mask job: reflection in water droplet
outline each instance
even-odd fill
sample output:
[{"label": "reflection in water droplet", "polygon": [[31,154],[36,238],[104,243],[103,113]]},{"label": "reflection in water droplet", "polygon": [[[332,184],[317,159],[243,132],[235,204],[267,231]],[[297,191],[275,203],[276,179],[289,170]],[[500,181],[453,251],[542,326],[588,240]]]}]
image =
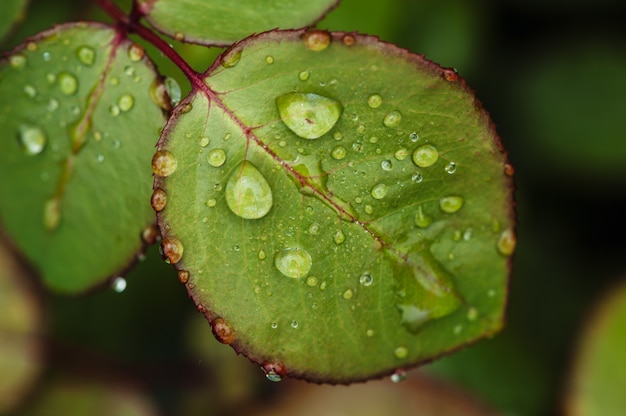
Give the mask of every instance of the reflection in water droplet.
[{"label": "reflection in water droplet", "polygon": [[156,188],[153,192],[151,198],[151,204],[154,210],[154,211],[158,212],[162,211],[165,207],[167,203],[167,195],[164,190],[160,188]]},{"label": "reflection in water droplet", "polygon": [[158,106],[165,111],[171,111],[171,101],[168,95],[165,85],[161,79],[157,77],[152,83],[149,90],[150,96],[154,103]]},{"label": "reflection in water droplet", "polygon": [[215,337],[220,343],[225,344],[231,344],[235,339],[234,331],[228,322],[220,317],[216,317],[211,323],[212,331]]},{"label": "reflection in water droplet", "polygon": [[116,293],[123,293],[127,286],[127,280],[122,277],[117,277],[112,281],[111,286]]},{"label": "reflection in water droplet", "polygon": [[339,102],[330,98],[312,93],[289,93],[276,97],[276,104],[281,118],[287,127],[300,137],[308,139],[315,139],[322,136],[332,129],[337,122],[342,112],[343,108]]},{"label": "reflection in water droplet", "polygon": [[502,255],[507,256],[512,255],[515,250],[516,242],[516,238],[515,234],[512,229],[505,229],[501,234],[498,240],[497,246],[498,250]]},{"label": "reflection in water droplet", "polygon": [[275,258],[275,267],[284,275],[291,278],[300,278],[307,275],[312,265],[312,259],[310,255],[306,250],[298,248],[290,248],[279,251]]},{"label": "reflection in water droplet", "polygon": [[448,213],[455,213],[461,209],[463,205],[464,201],[463,197],[459,196],[448,196],[440,199],[439,204],[441,211]]},{"label": "reflection in water droplet", "polygon": [[372,285],[373,281],[373,277],[371,273],[369,272],[365,272],[360,276],[359,280],[360,284],[367,287]]},{"label": "reflection in water droplet", "polygon": [[145,53],[143,48],[139,45],[134,43],[129,46],[128,52],[128,56],[130,60],[135,62],[141,60],[144,56]]},{"label": "reflection in water droplet", "polygon": [[375,199],[381,199],[385,197],[387,193],[387,186],[383,183],[379,183],[372,188],[371,193],[372,197]]},{"label": "reflection in water droplet", "polygon": [[394,351],[394,355],[399,359],[403,359],[407,357],[408,355],[408,350],[406,347],[400,346],[402,347],[397,347]]},{"label": "reflection in water droplet", "polygon": [[57,82],[62,93],[69,96],[75,94],[78,88],[78,79],[74,75],[67,72],[60,72],[57,78]]},{"label": "reflection in water droplet", "polygon": [[162,250],[164,255],[170,264],[174,264],[179,262],[182,258],[184,249],[182,243],[177,239],[173,237],[167,237],[162,240],[161,245]]},{"label": "reflection in water droplet", "polygon": [[87,66],[91,66],[94,64],[96,55],[94,50],[90,47],[86,46],[82,46],[77,49],[76,54],[80,62]]},{"label": "reflection in water droplet", "polygon": [[332,150],[331,155],[332,157],[337,160],[341,160],[341,159],[345,158],[346,154],[346,149],[342,146],[337,146]]},{"label": "reflection in water droplet", "polygon": [[9,62],[12,68],[17,69],[22,69],[25,65],[27,61],[26,57],[20,54],[16,54],[11,56],[10,55]]},{"label": "reflection in water droplet", "polygon": [[219,148],[211,150],[208,154],[207,159],[209,164],[214,167],[219,167],[223,165],[225,163],[226,159],[226,154],[224,150]]},{"label": "reflection in water droplet", "polygon": [[310,30],[301,37],[306,47],[310,50],[318,52],[323,50],[327,48],[330,44],[331,40],[331,36],[327,31],[319,30]]},{"label": "reflection in water droplet", "polygon": [[45,202],[43,212],[43,224],[46,230],[53,231],[57,229],[60,223],[61,216],[60,207],[60,201],[57,197],[52,197]]},{"label": "reflection in water droplet", "polygon": [[306,81],[309,79],[310,75],[309,71],[304,70],[304,71],[299,72],[298,77],[299,80],[302,81]]},{"label": "reflection in water droplet", "polygon": [[180,86],[175,79],[170,77],[166,77],[163,82],[166,90],[170,98],[171,106],[174,107],[180,103],[182,95]]},{"label": "reflection in water droplet", "polygon": [[153,172],[156,176],[165,177],[169,176],[175,172],[178,164],[177,160],[172,153],[166,150],[160,150],[155,153],[152,159],[152,168]]},{"label": "reflection in water droplet", "polygon": [[417,210],[415,217],[415,223],[418,227],[423,228],[425,228],[429,226],[432,222],[432,218],[426,215],[423,210],[423,207],[420,205]]},{"label": "reflection in water droplet", "polygon": [[449,164],[445,167],[445,171],[449,174],[453,174],[456,172],[457,168],[455,163],[453,162],[449,162]]},{"label": "reflection in water droplet", "polygon": [[335,234],[333,239],[334,239],[335,244],[340,245],[344,243],[346,239],[345,234],[341,231],[343,230],[338,230]]},{"label": "reflection in water droplet", "polygon": [[47,143],[47,137],[41,129],[35,126],[29,125],[20,125],[18,131],[17,140],[20,147],[25,154],[31,156],[39,154],[43,151]]},{"label": "reflection in water droplet", "polygon": [[382,103],[382,96],[378,94],[371,94],[368,98],[367,103],[368,101],[368,106],[371,108],[378,108]]},{"label": "reflection in water droplet", "polygon": [[227,205],[233,213],[245,219],[258,219],[263,217],[271,210],[273,203],[273,196],[272,191],[266,179],[251,162],[245,161],[234,169],[226,185],[225,193]]},{"label": "reflection in water droplet", "polygon": [[438,151],[435,147],[429,144],[427,144],[417,148],[413,153],[412,158],[413,162],[419,167],[425,168],[433,165],[437,161],[439,156]]},{"label": "reflection in water droplet", "polygon": [[396,110],[394,110],[386,115],[383,120],[383,124],[387,127],[394,127],[398,126],[402,118],[402,116],[400,112]]},{"label": "reflection in water droplet", "polygon": [[120,96],[118,100],[118,105],[120,110],[124,112],[126,112],[133,108],[134,103],[134,99],[132,95],[128,94],[123,94],[125,95]]}]

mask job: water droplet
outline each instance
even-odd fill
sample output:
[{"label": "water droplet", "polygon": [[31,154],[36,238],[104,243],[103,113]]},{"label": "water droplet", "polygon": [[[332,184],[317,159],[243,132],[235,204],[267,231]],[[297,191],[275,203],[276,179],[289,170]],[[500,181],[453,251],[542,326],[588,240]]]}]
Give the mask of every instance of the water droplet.
[{"label": "water droplet", "polygon": [[456,335],[458,335],[462,332],[463,328],[462,325],[456,325],[453,329],[453,333]]},{"label": "water droplet", "polygon": [[66,72],[60,72],[57,78],[57,82],[59,86],[62,93],[69,96],[75,94],[78,89],[78,80],[73,74]]},{"label": "water droplet", "polygon": [[383,160],[381,163],[381,168],[386,171],[388,171],[392,170],[392,162],[389,160]]},{"label": "water droplet", "polygon": [[37,91],[34,86],[30,85],[31,84],[26,84],[23,89],[24,92],[28,97],[33,98],[37,95]]},{"label": "water droplet", "polygon": [[365,272],[360,276],[359,280],[360,284],[367,287],[371,286],[373,282],[373,277],[371,273],[369,272]]},{"label": "water droplet", "polygon": [[378,94],[371,94],[368,98],[367,103],[368,101],[368,106],[371,108],[378,108],[382,103],[382,96]]},{"label": "water droplet", "polygon": [[470,307],[467,312],[467,314],[466,316],[468,320],[472,322],[477,320],[479,314],[477,309],[474,307]]},{"label": "water droplet", "polygon": [[449,164],[445,167],[445,171],[449,174],[453,174],[456,172],[457,168],[455,163],[453,162],[449,162]]},{"label": "water droplet", "polygon": [[337,146],[332,150],[331,155],[334,159],[339,160],[344,159],[346,155],[346,149],[342,146]]},{"label": "water droplet", "polygon": [[116,105],[110,105],[108,110],[110,115],[111,115],[115,117],[119,115],[120,113],[120,108]]},{"label": "water droplet", "polygon": [[164,83],[161,79],[157,77],[152,83],[149,90],[150,96],[154,103],[158,106],[165,111],[170,111],[172,107],[171,106],[171,101]]},{"label": "water droplet", "polygon": [[182,258],[184,249],[182,243],[177,239],[173,237],[167,237],[162,240],[161,245],[162,250],[164,255],[170,264],[174,264],[179,262]]},{"label": "water droplet", "polygon": [[371,329],[368,329],[366,332],[366,336],[371,337],[375,334],[375,331]]},{"label": "water droplet", "polygon": [[115,86],[119,85],[119,79],[116,77],[111,77],[110,81],[109,81],[111,85]]},{"label": "water droplet", "polygon": [[179,280],[182,284],[186,284],[189,280],[190,274],[188,271],[184,270],[180,270],[177,275]]},{"label": "water droplet", "polygon": [[140,60],[144,57],[145,52],[142,46],[139,45],[135,43],[134,43],[129,46],[128,52],[128,56],[130,60],[136,62]]},{"label": "water droplet", "polygon": [[318,278],[314,276],[308,276],[306,280],[306,284],[311,287],[313,287],[317,286],[318,282]]},{"label": "water droplet", "polygon": [[226,185],[225,193],[227,205],[233,213],[245,219],[258,219],[263,217],[271,210],[273,203],[273,196],[272,191],[266,179],[251,162],[245,161],[234,169]]},{"label": "water droplet", "polygon": [[419,167],[424,168],[431,166],[438,160],[439,154],[437,149],[433,145],[427,144],[419,147],[413,152],[412,159],[415,164]]},{"label": "water droplet", "polygon": [[334,239],[335,244],[340,245],[344,243],[346,239],[345,234],[340,230],[338,230],[335,234],[333,239]]},{"label": "water droplet", "polygon": [[165,177],[169,176],[175,172],[178,164],[177,160],[172,153],[166,150],[158,150],[155,154],[152,159],[152,168],[153,172],[156,176]]},{"label": "water droplet", "polygon": [[413,142],[417,142],[419,140],[419,136],[417,132],[411,132],[409,135],[410,140]]},{"label": "water droplet", "polygon": [[397,369],[390,377],[391,381],[394,383],[399,383],[404,381],[407,379],[407,375],[406,371],[402,369]]},{"label": "water droplet", "polygon": [[349,34],[345,34],[342,39],[342,43],[347,46],[351,46],[356,42],[356,38],[353,35]]},{"label": "water droplet", "polygon": [[26,46],[26,49],[31,52],[33,52],[37,50],[38,49],[38,45],[34,42],[28,42]]},{"label": "water droplet", "polygon": [[343,299],[348,300],[352,299],[354,293],[352,289],[348,289],[343,292],[342,297]]},{"label": "water droplet", "polygon": [[287,127],[300,137],[308,139],[315,139],[322,136],[332,129],[337,122],[342,112],[343,108],[339,102],[330,98],[312,93],[287,93],[276,98],[276,104],[281,118]]},{"label": "water droplet", "polygon": [[320,224],[316,223],[312,223],[309,227],[308,232],[312,235],[319,235],[321,230],[321,228]]},{"label": "water droplet", "polygon": [[60,202],[59,198],[53,197],[45,201],[43,212],[43,224],[46,230],[53,231],[59,227],[61,217],[60,206]]},{"label": "water droplet", "polygon": [[267,379],[273,382],[280,382],[286,375],[286,369],[283,363],[276,361],[270,361],[272,362],[267,362],[262,365],[262,368],[266,375]]},{"label": "water droplet", "polygon": [[512,229],[507,229],[502,232],[498,240],[497,245],[498,250],[502,255],[507,256],[512,255],[515,250],[516,244],[516,238],[515,234]]},{"label": "water droplet", "polygon": [[291,327],[295,329],[298,328],[299,324],[298,321],[294,320],[291,323]]},{"label": "water droplet", "polygon": [[472,237],[473,233],[473,229],[471,228],[469,228],[465,230],[463,234],[463,240],[466,241],[470,241]]},{"label": "water droplet", "polygon": [[118,105],[120,110],[124,112],[126,112],[133,108],[134,103],[134,99],[132,95],[128,94],[123,94],[125,95],[120,96],[118,100]]},{"label": "water droplet", "polygon": [[343,134],[341,132],[337,131],[333,133],[333,138],[338,141],[342,139],[343,138]]},{"label": "water droplet", "polygon": [[226,154],[224,150],[219,148],[215,149],[213,149],[208,153],[207,158],[209,164],[214,167],[219,167],[223,165],[225,163],[226,159]]},{"label": "water droplet", "polygon": [[321,283],[319,287],[320,290],[322,291],[326,290],[327,285],[326,281],[325,281],[321,282]]},{"label": "water droplet", "polygon": [[306,250],[299,248],[287,248],[277,253],[274,263],[277,269],[284,275],[291,278],[300,278],[307,275],[312,265],[312,259],[310,255]]},{"label": "water droplet", "polygon": [[439,206],[441,211],[447,213],[455,213],[461,209],[464,203],[463,197],[459,196],[448,196],[440,199]]},{"label": "water droplet", "polygon": [[80,62],[87,66],[91,66],[94,64],[96,55],[95,50],[90,47],[86,46],[82,46],[77,49],[76,54]]},{"label": "water droplet", "polygon": [[43,151],[47,143],[47,137],[41,129],[35,126],[29,125],[20,125],[18,130],[17,139],[19,145],[25,154],[31,156],[39,154]]},{"label": "water droplet", "polygon": [[20,54],[16,54],[11,56],[10,55],[9,62],[12,68],[17,69],[22,69],[25,65],[27,60],[26,57]]},{"label": "water droplet", "polygon": [[370,214],[373,214],[374,210],[374,209],[371,205],[367,204],[369,205],[365,205],[364,209],[365,213],[372,215]]},{"label": "water droplet", "polygon": [[420,228],[427,228],[432,222],[432,218],[428,216],[424,213],[423,208],[422,206],[419,206],[415,215],[415,224]]},{"label": "water droplet", "polygon": [[394,110],[386,115],[383,120],[383,122],[384,126],[389,127],[394,127],[398,126],[402,118],[402,116],[400,112],[396,110]]},{"label": "water droplet", "polygon": [[216,317],[211,323],[212,331],[215,337],[220,343],[225,344],[231,344],[235,340],[235,336],[232,328],[228,322],[220,317]]},{"label": "water droplet", "polygon": [[409,151],[406,148],[402,147],[395,151],[394,156],[397,159],[395,160],[401,161],[405,159],[409,155]]},{"label": "water droplet", "polygon": [[203,137],[200,139],[200,143],[201,147],[206,147],[210,143],[210,139],[207,137]]},{"label": "water droplet", "polygon": [[260,249],[258,253],[258,257],[260,260],[264,260],[265,259],[267,255],[265,251],[262,249]]},{"label": "water droplet", "polygon": [[443,72],[443,76],[445,80],[450,82],[457,81],[459,78],[458,74],[456,70],[457,69],[444,69]]},{"label": "water droplet", "polygon": [[56,99],[52,98],[48,101],[47,109],[49,112],[53,112],[54,111],[59,107],[59,103]]},{"label": "water droplet", "polygon": [[96,160],[98,163],[102,163],[103,162],[105,157],[103,156],[105,155],[100,154],[96,156]]},{"label": "water droplet", "polygon": [[180,87],[178,83],[175,79],[170,77],[166,77],[163,82],[168,95],[169,95],[172,108],[175,107],[180,103],[182,95]]},{"label": "water droplet", "polygon": [[300,72],[299,71],[298,78],[301,81],[306,81],[309,79],[310,75],[309,71],[305,70]]},{"label": "water droplet", "polygon": [[386,196],[387,192],[387,186],[383,183],[379,183],[372,188],[371,193],[371,194],[374,199],[382,199]]},{"label": "water droplet", "polygon": [[265,62],[268,64],[272,64],[274,63],[274,59],[273,56],[269,55],[265,57]]},{"label": "water droplet", "polygon": [[394,351],[394,355],[399,359],[403,359],[407,357],[408,355],[408,350],[406,347],[400,346],[401,347],[397,347]]},{"label": "water droplet", "polygon": [[216,199],[212,198],[209,198],[206,202],[206,206],[210,208],[211,208],[215,207],[217,203]]},{"label": "water droplet", "polygon": [[507,163],[505,163],[504,167],[504,171],[505,175],[509,176],[509,177],[513,176],[515,172],[515,168],[511,164]]},{"label": "water droplet", "polygon": [[223,138],[223,141],[228,141],[232,136],[232,134],[231,133],[227,133]]},{"label": "water droplet", "polygon": [[319,30],[309,30],[301,37],[306,47],[310,50],[318,52],[323,50],[327,48],[330,44],[331,40],[331,36],[327,31]]},{"label": "water droplet", "polygon": [[423,180],[423,176],[421,173],[417,172],[412,175],[411,180],[416,183],[421,183]]},{"label": "water droplet", "polygon": [[112,281],[111,286],[116,293],[123,293],[127,286],[127,280],[122,277],[117,277]]},{"label": "water droplet", "polygon": [[42,53],[42,57],[44,61],[49,62],[51,59],[51,53],[47,51],[46,51]]},{"label": "water droplet", "polygon": [[174,39],[180,42],[183,42],[185,38],[185,37],[184,33],[180,32],[175,32],[174,37]]},{"label": "water droplet", "polygon": [[270,324],[270,327],[273,329],[277,329],[278,327],[278,322],[274,321]]},{"label": "water droplet", "polygon": [[240,60],[242,52],[242,49],[238,48],[236,49],[230,49],[222,56],[221,61],[221,66],[225,68],[231,68],[237,65]]},{"label": "water droplet", "polygon": [[167,195],[164,190],[160,188],[156,188],[153,192],[151,198],[151,204],[153,208],[156,212],[160,212],[165,208],[167,201]]}]

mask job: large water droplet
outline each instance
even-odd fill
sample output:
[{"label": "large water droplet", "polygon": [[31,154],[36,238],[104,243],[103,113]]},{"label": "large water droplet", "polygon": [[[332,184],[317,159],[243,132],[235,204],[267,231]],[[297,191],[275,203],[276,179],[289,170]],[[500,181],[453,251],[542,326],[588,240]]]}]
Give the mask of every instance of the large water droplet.
[{"label": "large water droplet", "polygon": [[245,161],[235,168],[226,185],[225,193],[227,205],[234,214],[246,219],[258,219],[263,217],[271,210],[273,203],[273,198],[272,191],[266,179],[251,162]]},{"label": "large water droplet", "polygon": [[132,95],[128,94],[123,94],[125,95],[120,96],[118,100],[118,106],[121,111],[126,112],[130,110],[131,110],[134,105],[134,99]]},{"label": "large water droplet", "polygon": [[207,158],[209,164],[214,167],[219,167],[223,165],[225,163],[226,159],[226,154],[224,150],[220,148],[216,148],[218,149],[213,149],[208,153]]},{"label": "large water droplet", "polygon": [[174,264],[179,262],[182,258],[184,249],[182,243],[177,239],[173,237],[167,237],[162,240],[161,245],[163,253],[166,258],[170,264]]},{"label": "large water droplet", "polygon": [[111,283],[111,286],[116,293],[120,293],[124,292],[127,286],[127,280],[122,277],[115,277]]},{"label": "large water droplet", "polygon": [[498,240],[497,246],[498,250],[502,255],[507,256],[512,255],[515,250],[516,242],[516,238],[515,234],[512,229],[507,229],[502,232]]},{"label": "large water droplet", "polygon": [[415,215],[415,223],[418,227],[423,228],[427,228],[432,222],[432,218],[428,216],[424,213],[423,207],[420,205],[417,210],[416,214]]},{"label": "large water droplet", "polygon": [[211,323],[212,331],[216,339],[220,342],[224,344],[231,344],[235,340],[235,336],[232,328],[228,322],[220,317],[216,317]]},{"label": "large water droplet", "polygon": [[95,50],[90,47],[86,46],[82,46],[77,49],[76,54],[80,62],[87,66],[91,66],[94,64],[96,55]]},{"label": "large water droplet", "polygon": [[291,278],[300,278],[307,275],[312,265],[312,259],[310,255],[306,250],[299,248],[289,248],[279,251],[275,258],[275,267],[284,275]]},{"label": "large water droplet", "polygon": [[39,154],[44,150],[47,142],[47,137],[41,129],[35,126],[29,125],[20,125],[18,130],[17,139],[18,143],[25,154],[31,156]]},{"label": "large water droplet", "polygon": [[221,59],[221,65],[225,68],[231,68],[237,65],[240,60],[242,52],[241,47],[236,49],[231,49],[226,52]]},{"label": "large water droplet", "polygon": [[310,50],[318,52],[323,50],[327,48],[330,44],[331,40],[331,36],[327,31],[319,30],[310,30],[301,37],[306,47]]},{"label": "large water droplet", "polygon": [[402,118],[402,116],[400,112],[396,110],[394,110],[386,115],[383,120],[383,124],[387,127],[394,127],[398,126]]},{"label": "large water droplet", "polygon": [[368,106],[371,108],[378,108],[382,103],[382,96],[378,94],[371,94],[368,98],[367,103],[368,101]]},{"label": "large water droplet", "polygon": [[169,176],[174,173],[177,168],[177,160],[172,153],[166,150],[160,150],[155,153],[152,159],[152,166],[153,172],[156,176],[165,177]]},{"label": "large water droplet", "polygon": [[439,154],[437,149],[433,145],[427,144],[417,148],[413,153],[412,158],[413,162],[419,167],[425,168],[431,166],[438,160]]},{"label": "large water droplet", "polygon": [[463,207],[464,201],[463,197],[459,196],[448,196],[440,199],[439,204],[441,211],[448,213],[454,213],[458,211]]},{"label": "large water droplet", "polygon": [[154,211],[158,212],[162,211],[165,207],[167,203],[167,195],[164,190],[160,188],[156,188],[153,192],[151,199],[151,204],[154,210]]},{"label": "large water droplet", "polygon": [[300,137],[308,139],[315,139],[322,136],[332,129],[337,122],[342,112],[343,108],[339,102],[333,99],[313,93],[287,93],[276,98],[276,104],[281,118],[287,127]]},{"label": "large water droplet", "polygon": [[371,194],[374,199],[382,199],[386,196],[387,192],[387,186],[383,183],[379,183],[372,188],[371,193]]},{"label": "large water droplet", "polygon": [[346,151],[345,147],[341,146],[337,146],[332,150],[331,155],[335,160],[340,160],[345,158],[347,152]]},{"label": "large water droplet", "polygon": [[73,74],[66,72],[61,72],[57,78],[57,82],[62,93],[69,96],[75,94],[78,88],[78,80]]},{"label": "large water droplet", "polygon": [[178,83],[175,79],[167,76],[164,80],[164,85],[167,92],[170,98],[171,106],[174,107],[180,103],[182,95],[181,89]]}]

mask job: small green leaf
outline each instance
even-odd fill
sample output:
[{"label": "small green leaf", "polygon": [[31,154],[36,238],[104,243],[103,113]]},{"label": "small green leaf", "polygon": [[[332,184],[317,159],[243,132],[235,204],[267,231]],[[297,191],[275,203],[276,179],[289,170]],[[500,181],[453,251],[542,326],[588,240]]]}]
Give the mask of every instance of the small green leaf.
[{"label": "small green leaf", "polygon": [[17,23],[23,19],[28,4],[28,0],[3,0],[2,5],[2,13],[0,13],[0,40],[6,36]]},{"label": "small green leaf", "polygon": [[138,0],[140,8],[154,27],[166,34],[179,40],[194,43],[216,45],[229,45],[253,33],[265,31],[280,27],[286,29],[307,26],[322,18],[325,13],[337,4],[337,0],[273,0],[269,1],[241,0],[234,2],[226,2],[219,0]]},{"label": "small green leaf", "polygon": [[0,65],[0,125],[4,133],[0,158],[0,174],[10,179],[0,183],[0,222],[10,237],[37,269],[48,287],[61,292],[81,291],[103,281],[127,267],[143,244],[141,234],[154,221],[149,202],[151,177],[150,162],[153,145],[164,120],[163,113],[155,101],[166,108],[165,97],[154,92],[164,91],[152,65],[144,56],[141,48],[121,38],[112,27],[93,24],[67,24],[42,33],[36,38],[14,50]]},{"label": "small green leaf", "polygon": [[[178,168],[154,180],[156,197],[159,222],[164,238],[164,252],[177,267],[198,307],[212,321],[228,327],[228,344],[262,365],[270,380],[280,380],[285,374],[317,381],[346,382],[365,379],[421,363],[501,329],[510,259],[515,244],[511,188],[512,171],[488,117],[457,74],[372,37],[319,31],[275,31],[247,39],[232,48],[207,72],[204,81],[211,89],[194,91],[176,109],[160,141],[157,156],[167,154]],[[235,65],[221,65],[235,55],[239,58]],[[214,163],[213,153],[219,152],[219,163]]]}]

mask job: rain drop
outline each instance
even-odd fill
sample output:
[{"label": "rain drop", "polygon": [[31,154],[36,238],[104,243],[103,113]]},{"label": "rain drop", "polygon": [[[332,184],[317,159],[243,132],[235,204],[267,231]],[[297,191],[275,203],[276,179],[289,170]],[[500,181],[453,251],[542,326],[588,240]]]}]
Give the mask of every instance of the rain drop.
[{"label": "rain drop", "polygon": [[438,160],[439,154],[437,149],[433,145],[427,144],[419,147],[413,152],[412,159],[415,164],[419,167],[424,168],[431,166]]},{"label": "rain drop", "polygon": [[474,307],[470,307],[467,312],[467,316],[466,314],[467,319],[471,322],[476,321],[476,318],[477,320],[479,314],[477,309]]},{"label": "rain drop", "polygon": [[245,219],[258,219],[263,217],[271,210],[273,203],[273,198],[272,191],[266,179],[251,162],[245,161],[234,169],[226,185],[225,193],[227,205],[233,213]]},{"label": "rain drop", "polygon": [[337,146],[332,150],[331,155],[334,158],[332,159],[339,160],[344,159],[346,155],[346,149],[342,146]]},{"label": "rain drop", "polygon": [[370,272],[365,272],[360,276],[359,280],[360,284],[366,287],[368,287],[372,285],[373,281],[373,277]]},{"label": "rain drop", "polygon": [[348,289],[343,292],[342,297],[343,299],[348,300],[352,299],[354,293],[352,289]]},{"label": "rain drop", "polygon": [[202,147],[206,147],[210,143],[210,139],[207,137],[202,137],[200,140],[200,146]]},{"label": "rain drop", "polygon": [[408,350],[406,347],[400,346],[402,347],[397,347],[394,351],[394,353],[395,357],[399,359],[403,359],[407,357],[408,355]]},{"label": "rain drop", "polygon": [[43,216],[43,223],[46,230],[51,231],[57,229],[60,223],[61,216],[60,209],[60,201],[57,197],[52,197],[46,201],[44,205]]},{"label": "rain drop", "polygon": [[317,223],[313,223],[309,226],[308,232],[312,235],[319,235],[320,233],[321,226]]},{"label": "rain drop", "polygon": [[455,163],[453,162],[449,162],[449,164],[445,167],[445,171],[449,174],[453,174],[456,172],[457,168]]},{"label": "rain drop", "polygon": [[310,255],[306,250],[299,248],[287,248],[277,253],[274,263],[277,269],[284,275],[291,278],[300,278],[307,275],[312,265],[312,259]]},{"label": "rain drop", "polygon": [[216,199],[212,198],[209,198],[206,202],[206,206],[210,208],[211,208],[215,207],[217,203]]},{"label": "rain drop", "polygon": [[407,158],[409,154],[409,151],[404,147],[402,147],[395,151],[394,156],[397,159],[395,160],[401,161]]},{"label": "rain drop", "polygon": [[22,150],[26,155],[33,156],[41,153],[44,149],[47,142],[47,138],[43,131],[38,127],[30,125],[20,125],[18,130],[17,139],[18,143]]},{"label": "rain drop", "polygon": [[335,244],[340,245],[344,243],[346,239],[345,234],[340,230],[338,230],[333,237]]},{"label": "rain drop", "polygon": [[17,69],[21,69],[25,66],[26,62],[26,57],[20,54],[14,54],[16,55],[12,55],[9,59],[9,62],[12,68]]},{"label": "rain drop", "polygon": [[155,154],[152,159],[152,168],[153,172],[156,176],[165,177],[169,176],[176,171],[178,162],[171,152],[164,150],[158,150]]},{"label": "rain drop", "polygon": [[287,93],[276,98],[276,103],[281,119],[290,130],[300,137],[308,139],[316,139],[322,136],[332,129],[337,122],[342,112],[343,108],[339,102],[330,98],[312,93]]},{"label": "rain drop", "polygon": [[400,112],[396,110],[394,110],[386,115],[383,120],[383,122],[384,126],[389,127],[394,127],[398,126],[401,120],[402,116]]},{"label": "rain drop", "polygon": [[299,72],[298,77],[299,80],[302,81],[306,81],[309,79],[310,75],[309,71],[304,70],[304,71]]},{"label": "rain drop", "polygon": [[82,46],[77,49],[76,54],[80,62],[87,66],[91,66],[94,64],[96,55],[94,50],[90,47],[86,46]]},{"label": "rain drop", "polygon": [[180,103],[182,95],[180,86],[175,79],[170,77],[166,77],[163,82],[165,87],[166,91],[170,98],[171,106],[174,107]]},{"label": "rain drop", "polygon": [[306,284],[311,287],[313,287],[317,286],[318,282],[318,278],[314,276],[308,276],[306,280]]},{"label": "rain drop", "polygon": [[428,216],[424,213],[423,208],[422,206],[419,206],[415,215],[415,224],[420,228],[427,228],[432,222],[432,218]]},{"label": "rain drop", "polygon": [[154,210],[154,211],[158,212],[162,211],[165,207],[167,202],[167,195],[164,190],[160,188],[156,188],[153,192],[151,198],[151,204]]},{"label": "rain drop", "polygon": [[179,262],[182,258],[184,249],[182,243],[177,239],[173,237],[167,237],[162,240],[161,245],[163,253],[166,258],[170,264],[174,264]]},{"label": "rain drop", "polygon": [[225,163],[226,159],[226,154],[224,150],[219,148],[211,150],[208,154],[207,159],[209,164],[214,167],[219,167],[223,165]]},{"label": "rain drop", "polygon": [[268,64],[273,64],[274,62],[274,57],[269,55],[265,57],[265,62]]},{"label": "rain drop", "polygon": [[356,38],[352,35],[350,34],[346,34],[342,39],[342,43],[346,46],[351,46],[356,42]]},{"label": "rain drop", "polygon": [[127,286],[127,280],[122,277],[117,277],[112,281],[111,285],[113,289],[116,293],[123,293]]},{"label": "rain drop", "polygon": [[34,86],[30,85],[31,84],[26,84],[23,89],[24,92],[28,97],[33,98],[37,95],[37,91]]},{"label": "rain drop", "polygon": [[330,44],[331,40],[331,36],[327,31],[319,30],[310,30],[301,37],[306,47],[310,50],[318,52],[323,50],[327,48]]},{"label": "rain drop", "polygon": [[407,378],[407,372],[401,369],[397,369],[390,377],[391,381],[394,383],[399,383],[406,380]]},{"label": "rain drop", "polygon": [[272,362],[267,362],[262,365],[262,368],[266,375],[267,379],[273,382],[280,382],[286,375],[286,370],[285,365],[278,361],[274,361]]},{"label": "rain drop", "polygon": [[372,108],[378,108],[382,103],[382,96],[378,94],[371,94],[368,98],[367,102],[369,107]]},{"label": "rain drop", "polygon": [[232,328],[228,322],[220,317],[216,317],[211,323],[212,331],[215,337],[220,343],[225,344],[231,344],[235,340],[235,336]]},{"label": "rain drop", "polygon": [[410,140],[413,142],[417,142],[419,140],[419,136],[417,132],[411,132],[409,135]]},{"label": "rain drop", "polygon": [[182,284],[186,284],[189,280],[190,274],[188,271],[184,270],[180,270],[177,275],[179,280]]},{"label": "rain drop", "polygon": [[295,329],[298,328],[299,324],[298,321],[294,320],[291,323],[291,327]]},{"label": "rain drop", "polygon": [[120,108],[116,105],[110,105],[108,110],[110,115],[111,115],[115,117],[119,115],[120,113]]},{"label": "rain drop", "polygon": [[129,46],[128,52],[128,56],[131,61],[136,62],[140,60],[144,57],[145,52],[143,48],[139,45],[135,43],[134,43]]},{"label": "rain drop", "polygon": [[62,93],[69,96],[75,94],[78,88],[78,82],[77,78],[73,75],[67,72],[61,72],[57,78],[57,82],[59,86]]},{"label": "rain drop", "polygon": [[265,251],[262,249],[260,249],[258,253],[258,256],[259,260],[263,260],[265,259],[267,255]]},{"label": "rain drop", "polygon": [[123,94],[125,95],[120,96],[118,100],[118,106],[121,111],[126,112],[133,108],[134,103],[134,99],[132,95],[128,94]]},{"label": "rain drop", "polygon": [[374,199],[382,199],[386,196],[387,192],[387,186],[383,183],[381,183],[374,186],[371,191],[371,194]]},{"label": "rain drop", "polygon": [[381,163],[381,168],[386,171],[388,171],[392,170],[392,162],[389,160],[383,160]]},{"label": "rain drop", "polygon": [[225,68],[231,68],[237,65],[237,64],[240,60],[242,52],[241,48],[236,50],[230,49],[232,50],[229,50],[222,56],[221,61],[221,66]]},{"label": "rain drop", "polygon": [[507,256],[512,255],[515,250],[516,242],[516,238],[515,234],[512,229],[507,229],[502,232],[498,240],[497,245],[498,250],[502,255]]},{"label": "rain drop", "polygon": [[447,213],[455,213],[461,209],[464,203],[463,197],[459,196],[448,196],[440,199],[439,206],[441,211]]}]

